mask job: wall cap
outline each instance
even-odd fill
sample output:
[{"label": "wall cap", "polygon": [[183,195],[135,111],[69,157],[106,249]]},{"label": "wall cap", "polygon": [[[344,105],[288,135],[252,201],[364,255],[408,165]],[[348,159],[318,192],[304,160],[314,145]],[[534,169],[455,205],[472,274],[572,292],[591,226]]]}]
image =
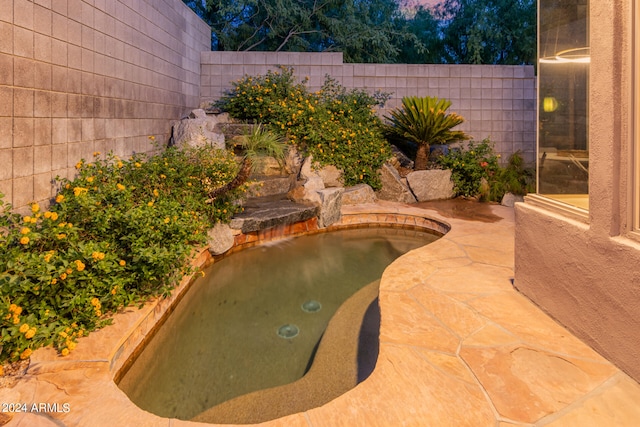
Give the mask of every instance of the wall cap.
[{"label": "wall cap", "polygon": [[589,223],[589,211],[585,209],[570,205],[539,194],[528,194],[524,199],[525,204],[547,210],[565,217],[587,224]]}]

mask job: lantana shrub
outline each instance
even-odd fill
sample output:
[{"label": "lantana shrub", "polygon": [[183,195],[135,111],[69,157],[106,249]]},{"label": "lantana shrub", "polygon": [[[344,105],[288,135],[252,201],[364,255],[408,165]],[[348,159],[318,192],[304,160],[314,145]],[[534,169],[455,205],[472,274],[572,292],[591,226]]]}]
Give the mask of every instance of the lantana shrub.
[{"label": "lantana shrub", "polygon": [[304,152],[312,155],[314,160],[325,165],[333,165],[343,170],[345,185],[367,183],[376,189],[380,187],[378,170],[391,155],[390,146],[382,134],[381,122],[375,113],[375,107],[384,104],[389,94],[379,93],[371,95],[361,90],[348,91],[328,76],[321,90],[311,93],[306,89],[306,79],[297,84],[292,69],[284,67],[259,76],[247,76],[233,83],[233,87],[216,105],[229,113],[233,118],[261,123],[284,136]]},{"label": "lantana shrub", "polygon": [[209,202],[208,191],[230,181],[239,169],[231,153],[223,150],[195,149],[183,151],[169,149],[160,155],[149,157],[140,154],[124,160],[110,154],[103,158],[97,152],[91,162],[82,160],[76,165],[77,178],[59,180],[62,189],[49,209],[44,211],[37,203],[32,204],[30,215],[22,216],[12,212],[12,206],[0,199],[0,327],[2,335],[0,362],[27,359],[37,347],[51,344],[64,356],[76,346],[76,339],[110,322],[110,314],[127,305],[144,302],[150,297],[168,294],[188,270],[189,261],[194,249],[206,241],[206,230],[216,221],[228,221],[239,208],[234,202],[242,189]]}]

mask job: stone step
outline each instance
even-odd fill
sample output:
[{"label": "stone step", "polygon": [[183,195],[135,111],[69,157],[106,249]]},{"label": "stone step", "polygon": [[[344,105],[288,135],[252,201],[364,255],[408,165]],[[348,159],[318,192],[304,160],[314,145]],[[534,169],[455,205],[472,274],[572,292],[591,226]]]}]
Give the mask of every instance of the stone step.
[{"label": "stone step", "polygon": [[282,195],[286,195],[295,184],[296,178],[294,175],[283,175],[281,176],[252,176],[250,180],[254,181],[249,185],[248,192],[249,197],[260,197]]},{"label": "stone step", "polygon": [[239,230],[243,233],[247,233],[270,228],[282,225],[305,221],[318,215],[319,206],[309,203],[293,202],[285,198],[283,193],[272,196],[250,198],[243,204],[244,210],[242,213],[235,215],[230,224],[231,228]]}]

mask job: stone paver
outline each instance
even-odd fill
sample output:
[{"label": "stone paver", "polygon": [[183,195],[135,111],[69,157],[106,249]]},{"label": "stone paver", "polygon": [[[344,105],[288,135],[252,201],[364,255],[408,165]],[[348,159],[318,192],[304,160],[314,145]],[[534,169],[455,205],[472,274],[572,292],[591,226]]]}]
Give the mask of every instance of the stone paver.
[{"label": "stone paver", "polygon": [[[265,426],[501,426],[640,426],[640,385],[569,333],[513,288],[513,209],[494,205],[491,210],[502,220],[489,223],[442,217],[434,211],[398,204],[381,202],[376,204],[345,206],[342,223],[357,223],[359,218],[372,222],[381,217],[393,219],[395,214],[404,214],[401,221],[427,216],[451,225],[451,231],[438,241],[409,253],[395,261],[384,273],[380,287],[381,328],[379,357],[374,371],[369,378],[350,391],[321,407],[261,424]],[[150,304],[137,315],[129,313],[113,325],[80,341],[75,355],[63,360],[46,350],[36,352],[27,376],[12,388],[0,389],[0,401],[69,403],[69,412],[10,414],[9,426],[103,426],[122,425],[191,427],[205,424],[161,418],[138,409],[112,381],[122,361],[116,357],[133,345],[122,339],[121,333],[134,325],[146,325],[160,308]],[[141,340],[147,329],[137,333],[134,342]]]}]

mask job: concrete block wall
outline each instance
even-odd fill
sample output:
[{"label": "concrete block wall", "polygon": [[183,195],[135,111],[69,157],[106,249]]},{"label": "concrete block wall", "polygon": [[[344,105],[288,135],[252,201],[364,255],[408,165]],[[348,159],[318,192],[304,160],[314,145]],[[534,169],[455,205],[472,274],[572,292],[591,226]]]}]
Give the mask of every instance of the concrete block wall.
[{"label": "concrete block wall", "polygon": [[206,103],[220,98],[224,92],[232,87],[231,82],[246,75],[264,74],[270,69],[275,70],[278,65],[293,67],[298,78],[308,77],[308,86],[313,92],[321,87],[327,74],[347,88],[358,88],[365,89],[372,93],[377,90],[392,93],[392,98],[380,112],[383,116],[400,105],[403,96],[435,96],[452,100],[451,110],[461,114],[467,121],[457,128],[465,131],[478,140],[488,137],[495,143],[496,151],[502,154],[505,159],[513,152],[522,151],[526,161],[533,163],[535,159],[536,130],[536,80],[532,66],[376,64],[344,64],[341,53],[202,52],[201,103]]},{"label": "concrete block wall", "polygon": [[200,104],[220,97],[233,81],[245,75],[262,74],[278,65],[293,66],[299,78],[308,77],[310,90],[318,90],[328,74],[346,87],[389,92],[393,95],[381,115],[398,106],[403,96],[412,95],[445,97],[453,102],[452,109],[468,120],[460,127],[479,140],[488,136],[495,142],[497,151],[506,156],[518,150],[523,151],[526,161],[533,161],[535,149],[535,80],[532,67],[450,65],[345,64],[341,53],[210,52],[210,28],[179,0],[0,0],[0,166],[0,192],[19,210],[32,201],[45,202],[56,193],[54,177],[73,177],[77,160],[92,158],[92,153],[112,151],[120,156],[153,151],[147,136],[154,135],[159,142],[167,142],[172,123]]},{"label": "concrete block wall", "polygon": [[0,0],[0,192],[18,209],[33,201],[45,202],[56,193],[53,180],[56,176],[73,177],[74,166],[80,158],[90,159],[95,151],[104,153],[111,150],[121,156],[153,150],[147,136],[154,135],[159,141],[167,141],[171,123],[199,104],[200,52],[210,49],[210,28],[179,0]]}]

